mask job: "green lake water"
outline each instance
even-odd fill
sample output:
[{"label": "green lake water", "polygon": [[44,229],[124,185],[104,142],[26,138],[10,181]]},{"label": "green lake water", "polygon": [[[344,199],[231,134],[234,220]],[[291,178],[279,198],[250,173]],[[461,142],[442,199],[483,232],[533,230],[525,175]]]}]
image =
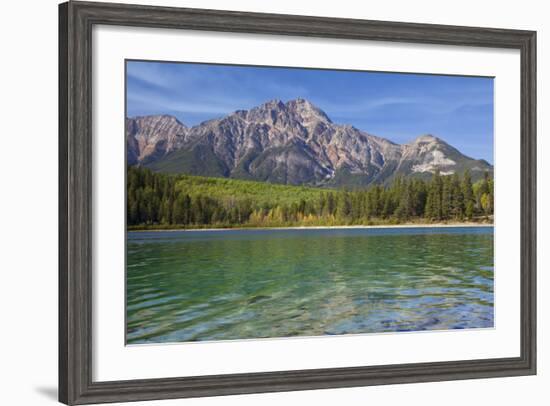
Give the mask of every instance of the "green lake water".
[{"label": "green lake water", "polygon": [[129,232],[127,239],[127,344],[369,333],[494,327],[493,227],[451,228],[299,229],[145,232]]}]

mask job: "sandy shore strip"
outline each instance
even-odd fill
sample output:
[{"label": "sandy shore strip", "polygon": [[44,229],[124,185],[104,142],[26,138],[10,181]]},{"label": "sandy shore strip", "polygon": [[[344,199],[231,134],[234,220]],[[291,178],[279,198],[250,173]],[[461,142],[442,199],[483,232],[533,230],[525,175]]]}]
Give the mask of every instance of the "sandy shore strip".
[{"label": "sandy shore strip", "polygon": [[353,225],[331,226],[309,226],[287,227],[245,227],[223,228],[200,228],[194,229],[190,228],[172,229],[154,229],[132,230],[127,230],[127,232],[173,232],[194,231],[192,232],[202,231],[206,232],[211,231],[228,231],[251,230],[282,230],[335,229],[388,229],[411,228],[455,228],[494,227],[494,224],[486,223],[457,223],[453,224],[449,223],[436,223],[432,224],[408,224],[386,225]]}]

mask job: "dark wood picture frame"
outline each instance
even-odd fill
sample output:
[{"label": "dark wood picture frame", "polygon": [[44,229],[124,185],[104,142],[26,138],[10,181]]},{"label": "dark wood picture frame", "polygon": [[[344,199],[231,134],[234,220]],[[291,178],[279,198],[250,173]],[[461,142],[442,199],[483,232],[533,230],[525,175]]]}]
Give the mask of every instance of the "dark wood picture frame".
[{"label": "dark wood picture frame", "polygon": [[[253,13],[82,2],[69,2],[59,5],[59,401],[68,404],[79,404],[238,394],[312,389],[527,375],[536,374],[536,32],[526,31],[404,23]],[[508,358],[323,369],[121,381],[97,382],[92,381],[92,152],[92,28],[95,24],[301,36],[518,49],[521,55],[521,351],[518,358]]]}]

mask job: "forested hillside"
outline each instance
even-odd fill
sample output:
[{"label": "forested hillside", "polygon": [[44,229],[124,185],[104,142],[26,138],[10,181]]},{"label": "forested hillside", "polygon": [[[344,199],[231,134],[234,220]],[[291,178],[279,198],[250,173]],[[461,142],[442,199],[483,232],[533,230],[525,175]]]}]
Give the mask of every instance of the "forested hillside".
[{"label": "forested hillside", "polygon": [[128,167],[127,180],[127,221],[129,229],[160,228],[248,227],[316,226],[347,225],[396,224],[408,222],[423,222],[489,220],[493,213],[493,181],[488,173],[473,185],[469,171],[462,176],[457,175],[443,176],[436,172],[429,181],[412,178],[397,178],[388,187],[377,185],[365,189],[349,190],[322,189],[229,179],[155,173],[147,169],[136,167]]}]

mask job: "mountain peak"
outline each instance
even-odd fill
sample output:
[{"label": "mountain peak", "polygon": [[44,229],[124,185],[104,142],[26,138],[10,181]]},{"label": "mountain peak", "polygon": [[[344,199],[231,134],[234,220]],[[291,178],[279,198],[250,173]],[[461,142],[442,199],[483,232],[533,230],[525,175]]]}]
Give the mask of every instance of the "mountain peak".
[{"label": "mountain peak", "polygon": [[279,99],[273,99],[266,102],[259,106],[259,107],[270,108],[276,108],[280,109],[285,107],[285,104]]},{"label": "mountain peak", "polygon": [[425,134],[416,138],[411,144],[431,143],[445,143],[444,141],[437,137],[431,134]]},{"label": "mountain peak", "polygon": [[167,126],[170,127],[176,127],[179,129],[187,129],[187,126],[175,117],[175,116],[167,114],[158,114],[154,115],[150,115],[138,116],[126,118],[127,125],[129,123],[140,126],[141,128],[149,130],[150,134],[148,135],[155,135],[155,132]]},{"label": "mountain peak", "polygon": [[177,122],[181,124],[182,124],[175,116],[168,114],[153,114],[149,115],[144,115],[132,117],[131,117],[127,119],[142,120],[161,120]]},{"label": "mountain peak", "polygon": [[297,113],[304,118],[307,119],[315,118],[324,121],[331,123],[332,122],[325,112],[308,100],[303,98],[295,98],[297,99],[290,100],[285,104],[287,108]]},{"label": "mountain peak", "polygon": [[295,109],[299,108],[302,109],[307,109],[320,110],[319,108],[314,105],[309,100],[302,98],[295,98],[297,99],[288,100],[285,104],[288,108]]},{"label": "mountain peak", "polygon": [[170,152],[181,147],[184,143],[189,132],[189,128],[179,121],[175,116],[164,114],[159,115],[139,116],[126,119],[127,153],[129,165],[140,163],[140,164],[159,159]]},{"label": "mountain peak", "polygon": [[317,109],[319,109],[312,104],[309,100],[299,97],[298,98],[287,101],[286,105],[302,105],[308,107],[313,107]]}]

